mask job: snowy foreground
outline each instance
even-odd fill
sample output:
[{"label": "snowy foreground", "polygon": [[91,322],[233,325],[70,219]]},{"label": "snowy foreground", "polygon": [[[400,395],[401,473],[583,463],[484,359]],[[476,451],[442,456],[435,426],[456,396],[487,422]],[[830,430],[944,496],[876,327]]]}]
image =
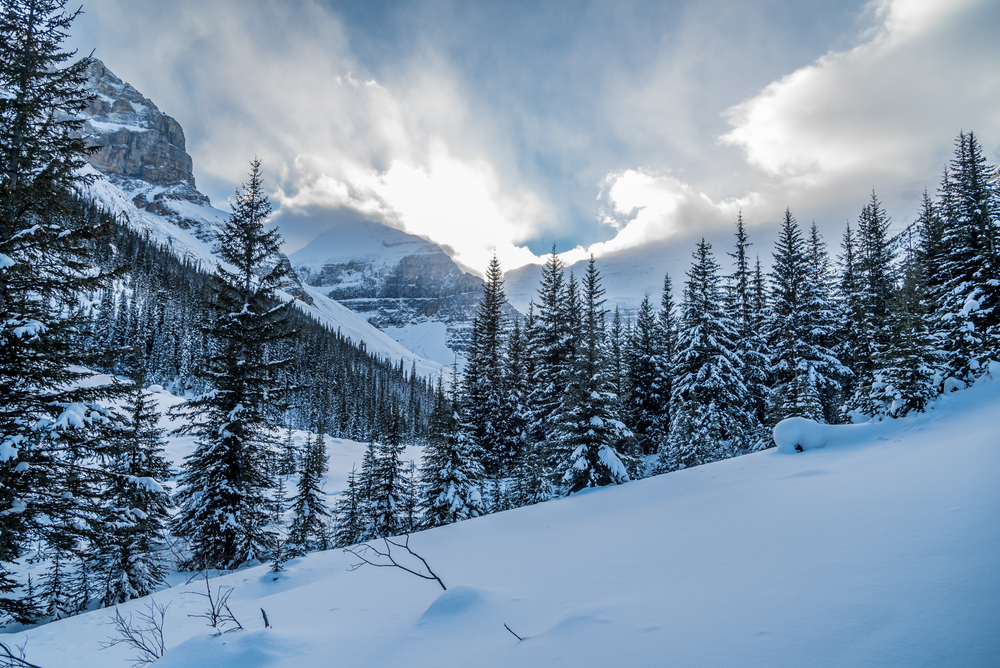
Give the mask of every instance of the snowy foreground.
[{"label": "snowy foreground", "polygon": [[[155,665],[168,667],[487,666],[1000,666],[1000,377],[942,399],[929,414],[886,423],[794,431],[810,443],[801,454],[788,441],[781,448],[491,516],[414,535],[411,542],[449,588],[390,568],[347,569],[358,560],[337,550],[295,560],[278,576],[263,566],[213,580],[213,584],[234,587],[230,606],[246,629],[213,637],[202,620],[187,616],[204,612],[203,583],[177,586],[154,595],[158,603],[168,603],[166,643],[175,648]],[[98,644],[112,633],[105,609],[0,638],[19,644],[27,638],[27,659],[43,667],[127,666],[132,653],[122,646],[101,651]],[[123,612],[142,610],[145,600],[122,606]],[[274,628],[264,630],[260,608],[264,608]],[[525,638],[520,643],[503,625]]]}]

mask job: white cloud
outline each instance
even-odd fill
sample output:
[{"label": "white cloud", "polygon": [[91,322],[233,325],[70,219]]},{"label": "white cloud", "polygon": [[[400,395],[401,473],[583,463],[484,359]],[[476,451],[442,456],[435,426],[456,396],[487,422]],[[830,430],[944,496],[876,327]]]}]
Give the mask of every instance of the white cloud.
[{"label": "white cloud", "polygon": [[691,185],[670,174],[657,174],[644,170],[629,169],[620,173],[608,175],[599,199],[604,203],[601,221],[620,230],[612,240],[591,245],[585,252],[596,256],[664,239],[679,233],[692,234],[701,229],[707,230],[734,222],[740,209],[756,201],[756,195],[750,194],[738,199],[731,199],[717,202]]},{"label": "white cloud", "polygon": [[852,49],[830,53],[765,87],[758,95],[725,111],[733,129],[720,138],[720,144],[739,147],[751,169],[743,177],[744,195],[712,199],[698,189],[699,182],[686,182],[672,175],[632,169],[608,175],[602,195],[605,203],[604,221],[619,230],[615,238],[586,250],[597,255],[703,229],[706,235],[733,225],[739,207],[749,225],[774,224],[787,206],[803,221],[819,216],[837,227],[856,216],[873,186],[899,223],[916,213],[916,198],[923,186],[933,190],[952,149],[952,140],[960,130],[975,130],[990,154],[1000,148],[1000,51],[998,7],[987,0],[883,0],[869,6],[874,26],[862,35],[862,43]]},{"label": "white cloud", "polygon": [[941,150],[961,129],[983,131],[996,141],[1000,108],[1000,80],[995,71],[1000,58],[994,9],[987,0],[885,0],[872,6],[881,21],[864,43],[848,51],[831,53],[769,85],[758,95],[726,112],[733,127],[720,141],[742,148],[748,162],[784,183],[818,187],[843,179],[871,178],[884,182],[937,174],[942,164]]},{"label": "white cloud", "polygon": [[[428,49],[395,66],[388,81],[375,80],[351,52],[349,36],[335,14],[311,0],[220,1],[180,0],[168,3],[144,3],[139,11],[131,0],[94,0],[86,16],[103,30],[114,30],[116,38],[97,50],[110,69],[132,83],[185,126],[199,184],[235,184],[246,172],[248,160],[257,154],[263,161],[266,186],[278,189],[276,202],[292,210],[345,207],[448,246],[457,260],[476,271],[484,272],[494,248],[507,267],[535,259],[529,250],[518,246],[534,234],[544,209],[537,194],[518,184],[517,174],[501,174],[487,121],[470,112],[467,100],[447,62]],[[291,251],[307,242],[323,229],[286,229]],[[128,54],[136,49],[146,54],[140,66]],[[314,226],[322,215],[309,218]]]}]

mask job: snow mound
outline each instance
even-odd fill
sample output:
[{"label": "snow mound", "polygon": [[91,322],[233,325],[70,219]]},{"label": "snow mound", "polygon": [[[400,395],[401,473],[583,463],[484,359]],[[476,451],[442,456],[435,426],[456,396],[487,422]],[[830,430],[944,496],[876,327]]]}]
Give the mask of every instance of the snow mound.
[{"label": "snow mound", "polygon": [[781,421],[774,427],[773,436],[779,452],[785,453],[824,448],[830,440],[831,431],[837,427],[818,423],[812,420],[800,417],[793,417]]}]

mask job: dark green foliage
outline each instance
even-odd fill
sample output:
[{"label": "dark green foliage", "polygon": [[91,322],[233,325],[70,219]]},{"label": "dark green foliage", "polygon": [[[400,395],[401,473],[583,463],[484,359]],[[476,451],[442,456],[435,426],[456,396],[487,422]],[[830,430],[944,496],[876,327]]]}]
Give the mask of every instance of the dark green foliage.
[{"label": "dark green foliage", "polygon": [[[0,358],[0,562],[13,561],[35,539],[65,555],[61,568],[72,559],[68,556],[101,531],[107,516],[100,490],[108,477],[100,465],[111,453],[109,435],[117,429],[117,417],[98,403],[121,394],[116,384],[82,388],[80,382],[103,360],[103,351],[86,347],[78,334],[90,327],[79,307],[79,294],[99,288],[109,277],[90,270],[93,244],[110,230],[112,219],[75,196],[75,187],[86,180],[78,174],[87,150],[82,140],[73,136],[83,122],[74,119],[90,100],[80,89],[88,60],[65,65],[75,55],[59,49],[77,12],[64,12],[65,0],[6,0],[0,4]],[[23,599],[0,568],[0,589],[15,595],[0,598],[0,624],[26,613]],[[59,574],[49,582],[53,612],[64,614]]]},{"label": "dark green foliage", "polygon": [[325,496],[322,490],[322,480],[326,473],[328,466],[327,450],[321,428],[318,428],[316,437],[307,442],[302,458],[296,496],[292,500],[293,519],[289,534],[289,542],[296,547],[296,552],[303,554],[310,551],[327,549],[331,546],[326,543],[326,520],[329,516]]},{"label": "dark green foliage", "polygon": [[117,451],[108,468],[116,474],[109,489],[115,519],[109,530],[96,539],[94,547],[97,577],[102,605],[109,606],[147,595],[163,584],[166,570],[166,527],[171,499],[160,483],[170,477],[169,467],[163,455],[164,431],[158,427],[159,414],[145,385],[140,368],[121,411],[125,421],[117,442]]},{"label": "dark green foliage", "polygon": [[288,365],[288,359],[275,356],[274,345],[291,334],[286,319],[291,303],[278,302],[274,292],[288,270],[278,259],[279,236],[276,230],[263,230],[271,208],[262,190],[260,162],[252,161],[249,181],[237,195],[231,215],[223,231],[221,255],[233,268],[217,267],[211,331],[218,344],[200,374],[211,383],[212,390],[184,405],[192,422],[181,431],[198,436],[197,451],[187,457],[178,495],[181,508],[174,525],[176,533],[190,540],[192,548],[191,569],[234,568],[246,562],[264,559],[276,540],[268,526],[267,491],[271,486],[268,463],[277,444],[273,435],[281,408],[282,386],[277,382],[278,372]]}]

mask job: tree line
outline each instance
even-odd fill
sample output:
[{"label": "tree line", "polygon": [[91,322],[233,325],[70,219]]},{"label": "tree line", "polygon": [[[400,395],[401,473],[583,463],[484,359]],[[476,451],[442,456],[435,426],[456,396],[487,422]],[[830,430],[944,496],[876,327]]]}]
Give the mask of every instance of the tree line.
[{"label": "tree line", "polygon": [[432,526],[599,486],[673,471],[771,447],[770,429],[783,418],[799,416],[826,423],[895,418],[924,410],[936,396],[971,385],[1000,354],[1000,247],[1000,197],[997,167],[988,163],[974,134],[961,132],[935,198],[925,191],[916,220],[897,234],[890,234],[890,219],[874,191],[854,224],[846,227],[838,256],[832,259],[815,223],[805,230],[786,209],[767,273],[749,251],[751,244],[741,215],[737,218],[730,273],[725,273],[706,239],[698,242],[678,301],[668,274],[657,308],[646,295],[633,319],[605,308],[600,273],[592,257],[582,277],[567,275],[554,248],[545,265],[540,286],[524,320],[505,318],[502,271],[494,257],[475,319],[466,373],[450,397],[438,391],[423,472],[425,525]]}]

